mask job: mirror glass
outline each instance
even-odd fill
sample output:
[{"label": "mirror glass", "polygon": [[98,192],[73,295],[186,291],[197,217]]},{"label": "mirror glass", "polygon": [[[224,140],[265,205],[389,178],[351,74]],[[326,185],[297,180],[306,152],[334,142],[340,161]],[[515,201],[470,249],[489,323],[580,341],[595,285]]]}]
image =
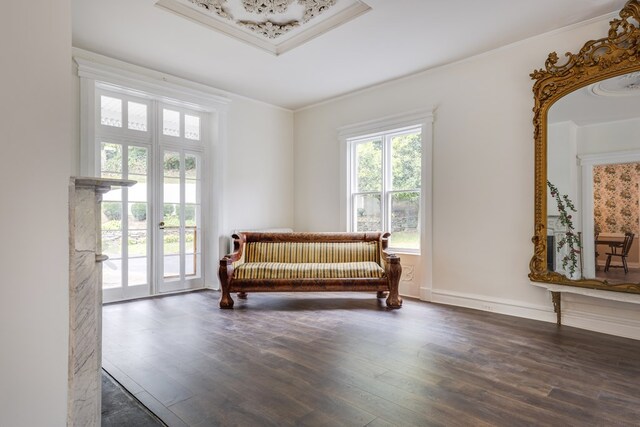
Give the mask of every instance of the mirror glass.
[{"label": "mirror glass", "polygon": [[549,110],[547,120],[547,178],[550,185],[547,189],[547,270],[557,272],[573,279],[594,279],[605,280],[609,283],[640,283],[640,71],[604,80],[577,90],[560,99]]}]

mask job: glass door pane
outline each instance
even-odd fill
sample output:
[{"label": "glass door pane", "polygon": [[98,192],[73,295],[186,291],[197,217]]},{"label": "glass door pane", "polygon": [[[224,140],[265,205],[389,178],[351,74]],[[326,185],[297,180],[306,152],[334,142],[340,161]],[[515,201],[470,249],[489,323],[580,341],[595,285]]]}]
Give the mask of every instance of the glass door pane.
[{"label": "glass door pane", "polygon": [[163,182],[162,186],[163,202],[163,207],[161,236],[163,259],[163,275],[164,281],[176,281],[181,279],[181,209],[182,190],[181,185],[181,153],[172,151],[165,151],[163,158]]},{"label": "glass door pane", "polygon": [[108,178],[129,179],[138,182],[131,188],[117,188],[104,195],[101,209],[102,219],[102,253],[110,258],[103,263],[103,298],[105,302],[150,295],[149,267],[149,227],[147,219],[149,211],[148,198],[149,194],[148,179],[149,149],[145,147],[129,145],[123,142],[101,142],[101,177]]},{"label": "glass door pane", "polygon": [[148,287],[149,281],[148,277],[149,265],[149,223],[148,218],[149,214],[148,193],[148,149],[144,147],[130,146],[128,150],[128,162],[127,166],[128,178],[137,182],[134,186],[127,189],[128,193],[127,227],[128,231],[127,239],[128,243],[127,249],[128,271],[128,286],[144,285]]},{"label": "glass door pane", "polygon": [[[102,274],[103,289],[115,290],[111,293],[120,293],[124,285],[122,264],[123,254],[122,246],[123,238],[123,215],[122,188],[116,188],[104,195],[101,207],[101,231],[102,253],[110,258],[103,263]],[[122,144],[101,142],[101,171],[100,176],[104,178],[123,179],[123,148]]]},{"label": "glass door pane", "polygon": [[201,204],[201,158],[199,154],[186,152],[182,149],[165,149],[162,154],[162,183],[160,187],[162,204],[161,221],[159,225],[160,256],[158,269],[162,278],[159,288],[159,292],[166,292],[192,288],[202,285],[201,259],[202,255]]},{"label": "glass door pane", "polygon": [[201,242],[202,238],[201,223],[201,177],[200,156],[196,154],[191,154],[187,153],[185,156],[185,203],[184,208],[185,230],[185,275],[187,278],[196,279],[201,277]]}]

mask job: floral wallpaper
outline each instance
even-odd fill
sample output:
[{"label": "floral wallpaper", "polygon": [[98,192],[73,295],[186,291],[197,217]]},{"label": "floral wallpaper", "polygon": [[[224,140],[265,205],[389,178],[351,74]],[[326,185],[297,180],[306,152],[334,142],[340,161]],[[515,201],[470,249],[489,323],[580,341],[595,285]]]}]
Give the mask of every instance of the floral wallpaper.
[{"label": "floral wallpaper", "polygon": [[623,164],[594,166],[594,215],[596,232],[613,233],[619,233],[632,232],[639,235],[639,197],[640,163]]}]

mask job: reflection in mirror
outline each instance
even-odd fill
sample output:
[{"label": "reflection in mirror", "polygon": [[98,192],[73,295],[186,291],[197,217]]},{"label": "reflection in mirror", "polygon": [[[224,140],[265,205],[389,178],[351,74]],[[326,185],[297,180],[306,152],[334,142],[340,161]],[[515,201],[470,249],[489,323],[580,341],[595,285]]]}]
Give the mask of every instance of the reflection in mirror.
[{"label": "reflection in mirror", "polygon": [[557,101],[549,110],[547,121],[547,180],[558,189],[559,196],[565,196],[574,204],[576,212],[564,207],[580,241],[573,249],[577,255],[573,261],[563,262],[571,253],[571,245],[562,244],[568,230],[566,220],[562,222],[562,204],[558,210],[557,198],[547,191],[547,256],[548,270],[560,273],[571,279],[598,279],[613,283],[640,283],[640,73],[635,72],[601,81],[575,91]]}]

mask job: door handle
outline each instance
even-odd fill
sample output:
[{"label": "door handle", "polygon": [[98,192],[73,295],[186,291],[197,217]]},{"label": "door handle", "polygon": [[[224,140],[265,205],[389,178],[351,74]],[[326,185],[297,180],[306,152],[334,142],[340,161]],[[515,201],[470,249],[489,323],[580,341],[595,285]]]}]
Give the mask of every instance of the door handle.
[{"label": "door handle", "polygon": [[159,227],[161,230],[165,229],[165,222],[163,221],[159,223]]}]

